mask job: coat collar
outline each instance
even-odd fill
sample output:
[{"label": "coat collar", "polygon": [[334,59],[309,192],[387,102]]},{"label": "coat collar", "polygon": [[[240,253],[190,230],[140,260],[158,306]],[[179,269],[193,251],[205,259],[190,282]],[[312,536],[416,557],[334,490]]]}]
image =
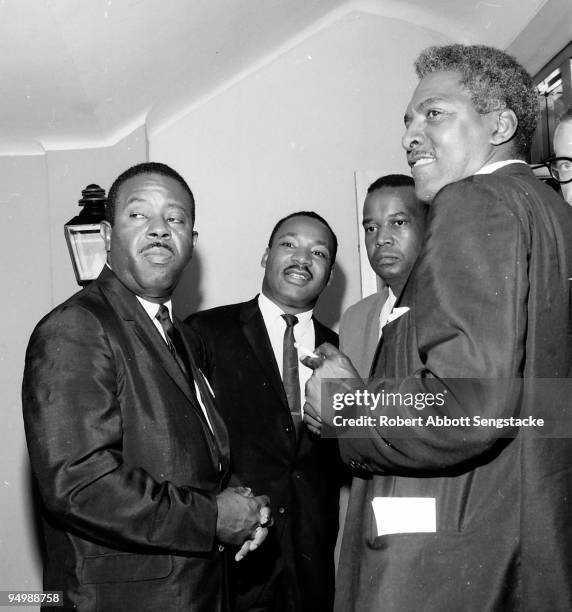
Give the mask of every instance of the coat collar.
[{"label": "coat collar", "polygon": [[[229,455],[228,435],[221,418],[212,407],[212,402],[210,397],[205,400],[213,428],[212,433],[189,381],[180,368],[165,342],[133,292],[126,287],[109,267],[105,266],[97,280],[89,286],[88,291],[99,289],[103,294],[112,308],[133,330],[145,347],[147,352],[142,358],[150,359],[164,369],[173,381],[182,391],[197,414],[202,423],[205,434],[213,446],[213,462],[220,465],[224,472],[228,469]],[[180,332],[191,362],[192,354],[179,321],[173,316],[173,322]]]},{"label": "coat collar", "polygon": [[162,367],[176,384],[183,392],[191,404],[202,414],[202,410],[198,405],[194,394],[187,379],[171,354],[168,347],[146,312],[137,299],[134,293],[126,287],[109,267],[105,266],[97,280],[89,287],[88,292],[93,287],[101,290],[111,307],[132,329],[139,338],[148,351],[148,357]]},{"label": "coat collar", "polygon": [[533,172],[528,164],[519,162],[514,162],[503,166],[493,171],[493,175],[503,174],[516,176],[517,175],[530,178],[536,178]]}]

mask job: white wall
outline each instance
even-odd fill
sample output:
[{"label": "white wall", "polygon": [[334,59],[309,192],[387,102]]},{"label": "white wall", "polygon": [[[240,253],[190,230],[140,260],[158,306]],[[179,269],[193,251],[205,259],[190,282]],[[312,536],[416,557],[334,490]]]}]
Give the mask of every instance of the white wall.
[{"label": "white wall", "polygon": [[144,128],[140,128],[113,147],[57,152],[31,157],[0,157],[0,204],[4,230],[1,261],[2,297],[2,316],[0,320],[0,396],[2,400],[2,426],[0,430],[0,589],[41,589],[41,564],[32,504],[29,467],[23,429],[20,394],[25,352],[29,336],[39,319],[59,303],[78,290],[64,239],[63,224],[79,212],[77,205],[82,189],[89,183],[98,183],[107,190],[115,177],[130,165],[147,159],[147,146]]},{"label": "white wall", "polygon": [[34,324],[45,312],[51,301],[51,265],[49,232],[48,183],[46,160],[44,156],[0,158],[0,203],[4,233],[2,243],[1,271],[2,287],[2,316],[0,320],[0,390],[2,414],[0,453],[0,590],[10,588],[37,589],[40,567],[35,548],[28,478],[27,459],[21,414],[20,393],[25,347]]},{"label": "white wall", "polygon": [[314,35],[254,73],[198,107],[170,126],[159,130],[149,121],[149,159],[170,163],[186,177],[196,195],[199,238],[195,262],[175,301],[183,315],[193,310],[250,298],[259,290],[263,271],[259,263],[272,227],[279,218],[295,210],[310,209],[322,214],[336,230],[340,244],[338,274],[320,302],[318,314],[326,324],[336,324],[343,309],[360,298],[355,209],[354,169],[408,172],[400,145],[405,107],[416,83],[412,63],[421,48],[446,41],[435,34],[400,21],[355,12]]}]

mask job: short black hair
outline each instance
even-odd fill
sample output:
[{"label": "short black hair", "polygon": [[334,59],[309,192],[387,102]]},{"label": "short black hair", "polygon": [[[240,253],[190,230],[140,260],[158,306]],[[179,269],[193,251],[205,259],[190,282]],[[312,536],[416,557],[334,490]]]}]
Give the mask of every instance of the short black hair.
[{"label": "short black hair", "polygon": [[371,183],[367,190],[367,194],[382,188],[414,187],[415,186],[413,178],[410,176],[402,174],[388,174],[377,179],[372,183]]},{"label": "short black hair", "polygon": [[288,220],[295,217],[302,216],[308,217],[316,220],[322,223],[328,230],[332,238],[332,242],[331,265],[333,265],[336,258],[338,243],[336,235],[327,221],[319,214],[313,211],[299,211],[290,214],[284,217],[277,222],[272,231],[268,243],[268,248],[271,248],[276,234],[282,224]]},{"label": "short black hair", "polygon": [[538,95],[530,75],[513,57],[499,49],[482,45],[472,45],[452,44],[450,45],[429,47],[422,52],[415,62],[416,75],[421,79],[432,72],[451,71],[460,73],[462,85],[468,93],[477,112],[481,114],[509,109],[515,113],[518,123],[514,138],[514,151],[524,157],[528,157],[538,117]]},{"label": "short black hair", "polygon": [[118,196],[121,187],[127,180],[136,176],[147,174],[156,174],[176,180],[183,188],[190,197],[191,205],[191,215],[193,223],[195,219],[195,203],[193,194],[189,186],[183,177],[176,171],[166,164],[158,162],[144,162],[135,165],[123,172],[113,183],[108,194],[105,209],[106,220],[113,226],[114,221],[115,209]]},{"label": "short black hair", "polygon": [[[390,175],[385,175],[377,179],[372,183],[370,185],[367,190],[367,195],[384,188],[396,188],[409,187],[414,190],[415,184],[414,179],[410,176],[402,174],[388,174]],[[424,203],[415,196],[418,203],[420,212],[425,216],[427,215],[429,208],[428,204]]]}]

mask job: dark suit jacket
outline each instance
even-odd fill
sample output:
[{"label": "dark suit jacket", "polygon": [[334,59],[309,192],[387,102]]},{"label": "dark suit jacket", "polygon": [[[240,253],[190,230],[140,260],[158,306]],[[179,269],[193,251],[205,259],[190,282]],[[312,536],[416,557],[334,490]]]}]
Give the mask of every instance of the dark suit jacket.
[{"label": "dark suit jacket", "polygon": [[[545,428],[498,429],[494,427],[466,426],[372,427],[367,436],[339,440],[343,457],[355,470],[340,562],[336,609],[340,612],[408,612],[509,611],[552,612],[572,609],[572,490],[571,389],[566,378],[570,364],[570,278],[572,274],[572,211],[558,195],[535,178],[525,164],[512,164],[490,175],[477,175],[442,188],[431,206],[425,245],[398,304],[411,310],[385,327],[374,374],[387,380],[386,391],[421,393],[447,390],[444,408],[387,408],[380,412],[392,416],[484,416],[494,418],[534,416],[554,420]],[[436,533],[401,533],[378,536],[371,501],[376,497],[426,497],[436,499]],[[501,381],[516,381],[512,390]]]},{"label": "dark suit jacket", "polygon": [[[283,576],[293,585],[295,592],[294,600],[279,602],[283,610],[331,610],[334,590],[333,554],[338,526],[338,505],[340,464],[336,441],[319,439],[303,427],[297,440],[278,368],[258,304],[256,299],[249,302],[221,307],[199,313],[186,320],[201,339],[202,364],[213,385],[217,404],[224,417],[230,435],[233,474],[256,493],[269,495],[275,520],[269,539],[262,547],[238,565],[241,606],[249,606],[259,599],[280,568],[284,566]],[[326,341],[337,345],[337,336],[314,319],[316,346]]]},{"label": "dark suit jacket", "polygon": [[23,411],[31,463],[42,498],[47,557],[44,572],[44,589],[64,591],[66,606],[86,610],[116,611],[200,610],[207,612],[222,609],[223,558],[215,541],[217,511],[216,500],[228,462],[228,439],[222,419],[214,413],[211,417],[217,439],[211,433],[188,383],[155,327],[135,297],[107,267],[96,281],[51,312],[37,326],[28,345],[23,386]]}]

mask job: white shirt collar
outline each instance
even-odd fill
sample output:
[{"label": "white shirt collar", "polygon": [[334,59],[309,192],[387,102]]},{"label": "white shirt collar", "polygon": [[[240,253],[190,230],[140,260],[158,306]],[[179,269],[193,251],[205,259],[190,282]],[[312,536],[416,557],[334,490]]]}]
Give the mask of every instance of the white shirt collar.
[{"label": "white shirt collar", "polygon": [[[155,317],[159,309],[160,304],[147,300],[137,295],[136,297],[140,304],[141,304],[148,315],[152,320],[155,320]],[[169,299],[163,303],[168,309],[171,320],[173,320],[172,301],[173,300]],[[111,270],[113,269],[106,260],[105,265]]]},{"label": "white shirt collar", "polygon": [[[258,298],[258,304],[264,319],[267,320],[271,320],[280,318],[282,321],[281,315],[285,313],[281,308],[261,292]],[[309,323],[312,317],[313,309],[307,311],[295,314],[299,321],[298,325],[302,328]]]},{"label": "white shirt collar", "polygon": [[515,159],[506,160],[485,164],[479,171],[475,172],[475,175],[480,174],[489,174],[503,167],[511,164],[518,163],[526,164],[525,160]]},{"label": "white shirt collar", "polygon": [[[135,296],[139,302],[143,307],[150,318],[154,320],[160,306],[160,304],[147,300],[137,295]],[[173,321],[172,304],[171,299],[170,299],[163,303],[168,308],[171,319]]]}]

